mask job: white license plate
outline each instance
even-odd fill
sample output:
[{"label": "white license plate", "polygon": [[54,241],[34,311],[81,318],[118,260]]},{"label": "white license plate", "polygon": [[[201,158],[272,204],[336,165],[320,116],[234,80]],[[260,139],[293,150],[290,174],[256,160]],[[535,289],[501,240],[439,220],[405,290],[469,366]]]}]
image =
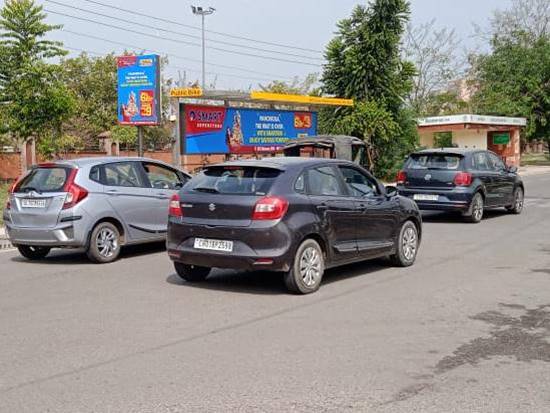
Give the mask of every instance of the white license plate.
[{"label": "white license plate", "polygon": [[425,201],[437,201],[439,197],[438,195],[426,194],[414,194],[413,197],[414,200]]},{"label": "white license plate", "polygon": [[46,199],[30,199],[25,198],[21,199],[21,206],[25,208],[45,208],[46,206]]},{"label": "white license plate", "polygon": [[194,248],[227,252],[232,252],[233,248],[233,241],[211,239],[195,238],[194,244]]}]

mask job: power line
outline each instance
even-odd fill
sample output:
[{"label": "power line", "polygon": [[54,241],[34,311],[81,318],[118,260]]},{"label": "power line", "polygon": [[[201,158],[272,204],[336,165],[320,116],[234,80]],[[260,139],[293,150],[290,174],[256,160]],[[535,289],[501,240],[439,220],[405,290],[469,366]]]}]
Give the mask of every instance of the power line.
[{"label": "power line", "polygon": [[[67,4],[53,0],[45,0],[45,2],[51,3],[76,10],[121,22],[129,24],[137,25],[143,28],[146,28],[193,39],[201,40],[200,36],[193,35],[159,27],[133,21],[118,17],[115,17],[110,15],[89,10]],[[206,39],[207,41],[251,50],[277,54],[311,60],[322,61],[322,59],[317,57],[311,57],[298,54],[271,50],[267,50],[264,48],[242,45],[225,41],[212,39]]]},{"label": "power line", "polygon": [[[142,13],[132,10],[126,9],[97,1],[93,0],[82,0],[86,2],[121,11],[143,17],[188,28],[201,31],[201,28],[196,26],[186,24],[172,20],[150,15],[151,14]],[[206,30],[206,32],[235,39],[242,40],[273,46],[316,53],[323,54],[322,51],[313,49],[273,42],[265,41],[243,36],[234,35],[222,32],[211,30]]]},{"label": "power line", "polygon": [[[131,48],[135,50],[147,50],[151,52],[182,60],[195,62],[201,63],[201,60],[186,57],[162,51],[153,49],[145,48],[144,47],[116,41],[96,36],[70,30],[63,28],[62,31],[68,33],[109,43],[125,47]],[[292,80],[291,78],[279,77],[279,75],[247,69],[242,67],[236,66],[226,65],[220,64],[210,63],[211,66],[215,66],[223,68],[237,70],[254,74],[269,76],[273,76],[275,78],[272,80]]]},{"label": "power line", "polygon": [[[184,44],[198,47],[202,46],[199,44],[181,40],[177,40],[161,36],[151,34],[102,22],[95,20],[59,12],[45,8],[43,10],[50,13],[82,21],[91,22],[89,23],[98,24],[107,27],[113,28],[127,32],[133,33],[157,39],[165,40],[179,44]],[[297,64],[315,67],[319,68],[319,64],[279,58],[231,50],[211,46],[210,49],[226,53],[274,61]]]},{"label": "power line", "polygon": [[[210,75],[218,76],[223,77],[228,77],[247,80],[266,81],[272,81],[273,79],[254,77],[242,76],[220,72],[211,72],[207,71],[206,73]],[[105,53],[67,46],[64,46],[66,49],[80,52],[100,56],[105,56],[110,53]],[[196,73],[200,73],[200,70],[196,69],[186,68],[188,67],[178,66],[169,64],[164,67],[175,69]],[[148,49],[141,49],[144,50],[150,50]]]}]

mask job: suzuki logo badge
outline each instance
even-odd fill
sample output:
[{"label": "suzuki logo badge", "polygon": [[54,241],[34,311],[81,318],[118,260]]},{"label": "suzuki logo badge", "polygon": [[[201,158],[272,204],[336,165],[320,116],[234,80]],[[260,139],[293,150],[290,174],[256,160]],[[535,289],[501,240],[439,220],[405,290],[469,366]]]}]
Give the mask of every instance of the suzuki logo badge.
[{"label": "suzuki logo badge", "polygon": [[208,207],[211,212],[212,212],[216,210],[216,205],[214,203],[210,203]]},{"label": "suzuki logo badge", "polygon": [[426,181],[432,180],[430,179],[432,178],[431,174],[426,174],[424,178]]}]

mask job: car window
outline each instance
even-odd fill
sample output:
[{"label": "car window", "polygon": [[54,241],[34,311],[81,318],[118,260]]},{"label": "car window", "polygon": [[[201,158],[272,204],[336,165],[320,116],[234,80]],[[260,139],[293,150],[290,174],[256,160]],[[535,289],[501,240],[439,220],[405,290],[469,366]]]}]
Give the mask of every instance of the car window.
[{"label": "car window", "polygon": [[308,186],[309,194],[316,195],[340,196],[345,195],[340,185],[335,169],[331,167],[318,167],[320,168],[315,168],[308,171]]},{"label": "car window", "polygon": [[70,169],[65,167],[39,167],[31,170],[28,175],[24,177],[14,190],[16,192],[28,192],[33,190],[39,192],[59,192],[63,191]]},{"label": "car window", "polygon": [[406,163],[405,168],[408,169],[430,169],[453,170],[458,170],[462,156],[453,154],[442,154],[414,154],[410,156]]},{"label": "car window", "polygon": [[153,163],[143,163],[143,167],[146,175],[149,181],[150,187],[158,189],[176,189],[180,187],[182,183],[177,173],[173,170],[162,165],[157,164]]},{"label": "car window", "polygon": [[479,152],[474,155],[474,163],[477,170],[482,171],[490,171],[491,169],[485,152]]},{"label": "car window", "polygon": [[294,187],[295,191],[300,193],[304,193],[305,189],[305,173],[302,173],[298,178],[295,183]]},{"label": "car window", "polygon": [[494,154],[489,152],[490,153],[487,153],[489,160],[489,165],[492,169],[496,171],[500,171],[505,169],[505,166],[503,162],[499,157]]},{"label": "car window", "polygon": [[108,164],[102,166],[102,180],[104,185],[111,186],[134,187],[139,187],[144,186],[140,178],[136,165],[132,162],[121,162]]},{"label": "car window", "polygon": [[339,166],[340,170],[343,176],[347,187],[352,196],[359,197],[365,197],[374,196],[378,195],[378,189],[376,183],[372,179],[355,168],[351,167],[343,166]]},{"label": "car window", "polygon": [[208,168],[189,181],[185,188],[193,191],[200,192],[240,195],[264,195],[268,193],[281,171],[272,168],[240,166],[218,166]]}]

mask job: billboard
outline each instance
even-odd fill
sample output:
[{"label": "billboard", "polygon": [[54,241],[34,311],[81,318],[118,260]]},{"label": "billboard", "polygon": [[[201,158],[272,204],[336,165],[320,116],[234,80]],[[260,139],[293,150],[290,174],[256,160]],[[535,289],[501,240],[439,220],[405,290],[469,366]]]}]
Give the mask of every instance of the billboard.
[{"label": "billboard", "polygon": [[312,136],[316,134],[317,126],[317,114],[313,112],[272,110],[240,108],[230,108],[200,105],[185,105],[183,116],[185,129],[183,146],[186,154],[235,154],[259,152],[275,152],[289,140],[304,136]]},{"label": "billboard", "polygon": [[158,125],[160,122],[161,111],[160,92],[160,76],[159,55],[142,55],[140,56],[125,56],[117,57],[117,71],[118,85],[117,89],[118,97],[118,123],[122,125]]}]

